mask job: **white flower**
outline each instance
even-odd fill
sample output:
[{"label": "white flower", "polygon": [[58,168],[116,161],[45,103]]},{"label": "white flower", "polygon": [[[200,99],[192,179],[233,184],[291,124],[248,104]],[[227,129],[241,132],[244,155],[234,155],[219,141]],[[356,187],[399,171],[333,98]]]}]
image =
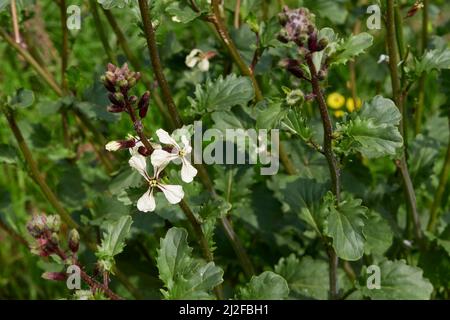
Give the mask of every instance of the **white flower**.
[{"label": "white flower", "polygon": [[119,141],[110,141],[105,145],[105,149],[108,151],[116,151],[120,149],[122,145]]},{"label": "white flower", "polygon": [[178,204],[183,198],[185,196],[181,185],[167,185],[160,182],[159,174],[163,168],[158,167],[154,167],[154,173],[152,177],[149,176],[146,169],[146,158],[143,156],[138,154],[131,157],[129,161],[129,165],[140,173],[145,179],[148,183],[149,187],[147,192],[138,199],[137,206],[138,210],[145,212],[151,212],[155,210],[156,206],[155,198],[154,196],[155,188],[161,190],[164,194],[168,202],[172,204]]},{"label": "white flower", "polygon": [[379,64],[384,62],[389,63],[389,56],[384,54],[381,54],[378,61],[376,62]]},{"label": "white flower", "polygon": [[151,156],[151,161],[153,166],[158,167],[164,168],[171,161],[177,160],[177,159],[181,160],[182,166],[181,173],[181,177],[184,182],[188,183],[192,182],[197,173],[197,171],[190,162],[189,158],[192,148],[188,139],[185,135],[180,136],[183,146],[182,148],[166,131],[162,129],[158,129],[156,133],[161,143],[173,146],[173,148],[170,153],[162,149],[155,149]]},{"label": "white flower", "polygon": [[190,55],[186,56],[185,63],[189,68],[193,68],[197,65],[201,72],[207,72],[209,69],[209,58],[211,58],[211,56],[207,53],[205,54],[202,50],[198,49],[194,49],[188,54]]}]

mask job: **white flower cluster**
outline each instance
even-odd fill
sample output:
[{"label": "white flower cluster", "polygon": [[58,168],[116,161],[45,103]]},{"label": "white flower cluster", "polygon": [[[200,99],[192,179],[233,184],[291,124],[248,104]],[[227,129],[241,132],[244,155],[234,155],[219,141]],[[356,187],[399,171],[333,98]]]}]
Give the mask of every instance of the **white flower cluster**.
[{"label": "white flower cluster", "polygon": [[[156,134],[161,144],[167,145],[166,151],[160,144],[152,143],[153,151],[150,156],[152,167],[153,165],[153,174],[150,175],[147,170],[147,158],[139,152],[139,148],[144,146],[142,142],[135,138],[136,142],[134,146],[130,148],[131,157],[129,161],[129,165],[143,176],[148,185],[148,189],[146,193],[140,197],[137,203],[137,208],[143,212],[151,212],[156,209],[155,192],[162,191],[168,202],[172,204],[177,204],[184,198],[184,192],[181,185],[174,185],[164,184],[161,179],[161,173],[171,161],[177,164],[181,163],[181,178],[183,182],[190,183],[197,174],[197,170],[192,165],[190,161],[190,156],[192,149],[189,139],[186,135],[181,135],[181,144],[178,143],[169,133],[162,129],[157,129]],[[111,142],[107,146],[115,143]]]}]

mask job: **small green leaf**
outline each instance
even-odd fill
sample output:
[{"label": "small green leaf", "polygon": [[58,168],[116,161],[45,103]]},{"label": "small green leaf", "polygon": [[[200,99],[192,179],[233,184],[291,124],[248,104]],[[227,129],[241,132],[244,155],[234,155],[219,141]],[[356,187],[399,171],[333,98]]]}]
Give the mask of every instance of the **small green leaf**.
[{"label": "small green leaf", "polygon": [[429,50],[425,52],[421,58],[415,61],[415,69],[414,69],[416,76],[420,76],[424,72],[430,72],[433,70],[450,69],[450,49],[445,48],[443,49],[439,49]]},{"label": "small green leaf", "polygon": [[247,300],[279,300],[286,299],[289,294],[289,289],[288,284],[285,279],[281,276],[277,274],[270,271],[266,271],[258,276],[253,276],[250,281],[245,287],[241,288],[238,295],[240,299]]},{"label": "small green leaf", "polygon": [[364,252],[365,237],[363,233],[364,224],[365,224],[367,208],[362,206],[361,207],[362,200],[353,198],[349,195],[345,195],[345,199],[336,206],[334,203],[336,198],[330,193],[326,197],[329,204],[328,209],[328,215],[326,220],[324,233],[333,239],[333,248],[335,249],[337,256],[345,260],[352,261],[360,259]]},{"label": "small green leaf", "polygon": [[114,257],[123,251],[123,249],[125,246],[125,238],[128,236],[132,222],[133,222],[131,217],[127,215],[128,216],[123,216],[117,221],[108,223],[106,227],[106,231],[103,235],[103,238],[100,246],[98,246],[98,250],[96,254],[105,270],[109,271],[113,271],[114,261]]},{"label": "small green leaf", "polygon": [[221,76],[215,81],[208,80],[204,86],[197,85],[195,93],[195,99],[189,98],[191,104],[195,111],[202,114],[205,111],[229,111],[231,107],[238,105],[245,106],[254,96],[254,90],[250,78],[246,77],[238,77],[233,74],[226,77],[225,79]]},{"label": "small green leaf", "polygon": [[[423,272],[420,268],[407,265],[404,260],[394,261],[386,260],[379,264],[381,275],[380,289],[368,289],[364,282],[360,289],[365,296],[375,300],[381,299],[386,300],[428,300],[433,290],[433,287],[429,280],[423,277]],[[368,276],[366,274],[363,278]]]},{"label": "small green leaf", "polygon": [[331,53],[329,57],[332,65],[336,65],[343,64],[347,63],[349,60],[362,53],[369,47],[373,44],[373,37],[369,34],[364,32],[356,35],[351,35],[348,39],[344,41],[340,41],[334,49],[335,51]]},{"label": "small green leaf", "polygon": [[390,99],[386,99],[380,96],[376,96],[372,100],[365,102],[360,111],[351,114],[344,124],[338,124],[336,133],[341,136],[338,145],[338,151],[345,153],[360,152],[364,157],[373,158],[389,155],[394,156],[398,148],[402,147],[403,140],[398,128],[401,119],[401,115],[394,103]]},{"label": "small green leaf", "polygon": [[308,256],[304,257],[300,260],[292,253],[288,258],[281,258],[277,265],[275,267],[275,272],[283,277],[288,283],[291,294],[294,298],[310,298],[324,300],[328,298],[329,285],[328,274],[328,265],[326,261],[320,260],[315,260]]},{"label": "small green leaf", "polygon": [[13,109],[20,109],[29,107],[33,104],[35,99],[33,91],[26,89],[20,88],[16,93],[16,95],[11,98],[10,105]]},{"label": "small green leaf", "polygon": [[192,252],[192,248],[188,246],[187,237],[187,230],[174,227],[169,230],[164,238],[160,242],[160,248],[158,249],[157,264],[160,279],[162,280],[166,288],[161,290],[166,299],[212,299],[211,290],[222,282],[223,270],[215,265],[211,262],[207,263],[202,260],[196,260],[191,256]]}]

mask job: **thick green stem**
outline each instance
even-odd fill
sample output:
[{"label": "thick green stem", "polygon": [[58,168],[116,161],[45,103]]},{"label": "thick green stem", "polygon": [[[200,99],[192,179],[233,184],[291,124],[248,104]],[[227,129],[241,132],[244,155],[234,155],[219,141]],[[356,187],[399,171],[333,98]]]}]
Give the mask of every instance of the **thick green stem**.
[{"label": "thick green stem", "polygon": [[[387,0],[386,13],[386,23],[387,25],[386,36],[389,58],[389,65],[393,96],[395,102],[401,113],[402,117],[400,125],[400,132],[405,133],[404,122],[405,115],[404,111],[403,98],[398,70],[398,57],[396,49],[396,41],[395,36],[396,32],[395,28],[394,5],[394,0]],[[402,157],[395,162],[400,172],[405,190],[406,198],[411,216],[414,226],[415,236],[420,246],[422,243],[422,231],[419,217],[417,209],[415,192],[407,166],[405,149],[403,147]]]},{"label": "thick green stem", "polygon": [[[435,229],[439,216],[440,210],[439,210],[442,200],[442,198],[446,188],[449,176],[450,170],[450,137],[449,139],[446,154],[445,160],[440,174],[439,183],[437,188],[435,194],[432,204],[430,208],[430,217],[427,228],[428,231],[433,232]],[[448,119],[449,127],[450,129],[450,116]]]},{"label": "thick green stem", "polygon": [[[314,94],[317,100],[324,130],[323,153],[325,155],[329,168],[331,180],[331,189],[336,198],[336,203],[340,203],[340,171],[336,157],[332,148],[333,132],[333,128],[321,87],[316,68],[313,61],[312,54],[308,53],[306,59],[311,75],[311,82]],[[338,299],[338,288],[337,271],[339,260],[334,250],[331,245],[327,243],[327,252],[329,260],[329,272],[330,294],[330,299]]]}]

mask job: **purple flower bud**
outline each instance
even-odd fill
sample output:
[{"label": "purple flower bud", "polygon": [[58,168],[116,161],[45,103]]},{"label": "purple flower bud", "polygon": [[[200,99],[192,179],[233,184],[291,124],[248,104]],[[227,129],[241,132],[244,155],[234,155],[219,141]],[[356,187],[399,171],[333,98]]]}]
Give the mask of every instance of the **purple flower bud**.
[{"label": "purple flower bud", "polygon": [[282,39],[286,39],[288,41],[292,41],[300,45],[308,38],[308,35],[312,34],[316,29],[314,23],[314,15],[310,13],[308,9],[304,8],[294,9],[290,9],[286,6],[285,6],[282,13],[279,14],[280,23],[283,27],[281,34]]},{"label": "purple flower bud", "polygon": [[141,97],[138,104],[139,114],[139,115],[142,119],[145,118],[146,115],[148,110],[150,97],[150,92],[148,91],[146,91]]},{"label": "purple flower bud", "polygon": [[301,69],[299,61],[294,59],[282,59],[284,60],[280,61],[280,66],[283,67],[293,75],[298,78],[303,78],[306,76],[305,75],[302,69]]},{"label": "purple flower bud", "polygon": [[78,232],[76,229],[72,229],[69,234],[68,241],[68,246],[72,253],[74,253],[78,252],[79,247],[80,237]]},{"label": "purple flower bud", "polygon": [[130,140],[123,140],[115,141],[111,141],[106,144],[105,149],[108,151],[115,151],[125,149],[133,148],[136,144],[136,140],[132,139],[128,139]]},{"label": "purple flower bud", "polygon": [[123,106],[115,105],[111,105],[107,107],[107,111],[113,113],[119,113],[125,111],[125,107]]},{"label": "purple flower bud", "polygon": [[148,150],[148,149],[143,146],[140,146],[138,149],[138,153],[146,157],[150,156],[152,152]]},{"label": "purple flower bud", "polygon": [[62,281],[66,280],[67,275],[63,272],[44,272],[41,277],[47,280],[58,281]]}]

